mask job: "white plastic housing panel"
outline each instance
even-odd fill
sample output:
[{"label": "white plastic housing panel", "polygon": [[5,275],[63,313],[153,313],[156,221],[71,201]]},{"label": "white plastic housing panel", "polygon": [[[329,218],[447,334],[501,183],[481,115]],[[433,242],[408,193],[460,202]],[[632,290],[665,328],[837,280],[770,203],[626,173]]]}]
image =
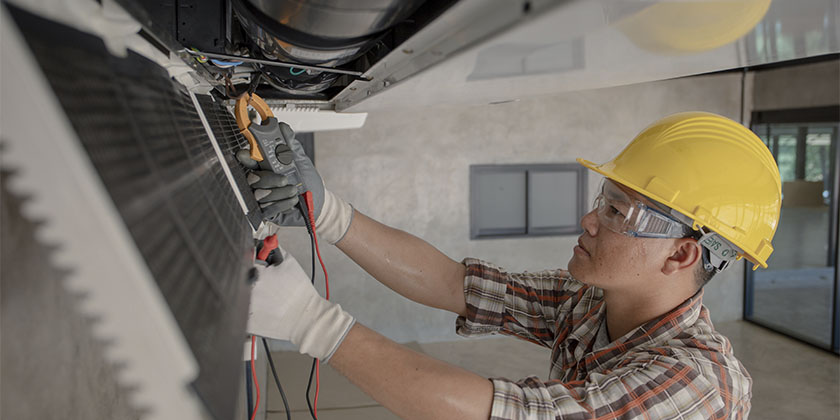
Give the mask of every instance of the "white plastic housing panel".
[{"label": "white plastic housing panel", "polygon": [[[523,2],[488,0],[462,0],[366,72],[374,80],[354,82],[334,98],[336,109],[356,112],[446,104],[485,104],[553,93],[633,84],[840,52],[840,7],[836,0],[785,1],[777,0],[686,1],[682,0],[648,1],[611,0],[531,1],[526,9]],[[676,23],[660,17],[663,8],[687,7]],[[743,4],[742,9],[719,9],[731,4]],[[692,26],[684,31],[683,20]],[[726,10],[738,10],[734,17]],[[724,19],[727,24],[716,27]],[[709,8],[696,9],[698,4]]]}]

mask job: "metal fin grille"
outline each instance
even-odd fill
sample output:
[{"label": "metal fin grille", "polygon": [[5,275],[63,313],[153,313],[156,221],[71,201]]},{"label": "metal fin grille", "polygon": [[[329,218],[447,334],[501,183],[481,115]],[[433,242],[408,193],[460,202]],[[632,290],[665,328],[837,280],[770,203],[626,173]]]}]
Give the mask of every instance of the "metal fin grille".
[{"label": "metal fin grille", "polygon": [[248,212],[248,218],[254,228],[258,228],[262,220],[262,214],[258,204],[247,183],[245,175],[235,157],[236,152],[249,147],[248,141],[240,132],[234,117],[229,110],[209,95],[197,95],[199,103],[217,140],[228,165],[231,169],[234,180],[245,202]]},{"label": "metal fin grille", "polygon": [[[99,39],[30,15],[20,23],[27,41],[147,264],[199,364],[200,372],[193,386],[214,418],[233,418],[248,304],[246,277],[253,245],[250,229],[187,92],[171,80],[163,69],[141,56],[131,53],[125,59],[111,56]],[[243,174],[232,155],[244,142],[227,110],[209,97],[201,97],[202,107],[210,118],[214,133],[242,186],[248,191]]]}]

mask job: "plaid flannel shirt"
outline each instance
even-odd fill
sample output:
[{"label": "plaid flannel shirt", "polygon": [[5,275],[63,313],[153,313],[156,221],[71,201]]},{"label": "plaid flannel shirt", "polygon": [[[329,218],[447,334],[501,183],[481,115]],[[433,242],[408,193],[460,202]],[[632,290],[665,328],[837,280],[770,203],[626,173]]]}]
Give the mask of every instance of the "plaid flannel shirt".
[{"label": "plaid flannel shirt", "polygon": [[543,381],[534,376],[517,381],[493,377],[494,393],[491,419],[746,419],[750,408],[751,377],[734,356],[729,341],[714,330],[706,308],[702,306],[702,291],[661,317],[650,321],[612,342],[608,338],[602,289],[577,282],[566,270],[559,270],[514,274],[480,260],[466,258],[467,273],[464,286],[468,315],[456,320],[457,334],[471,336],[499,333],[511,335],[552,349],[549,380]]}]

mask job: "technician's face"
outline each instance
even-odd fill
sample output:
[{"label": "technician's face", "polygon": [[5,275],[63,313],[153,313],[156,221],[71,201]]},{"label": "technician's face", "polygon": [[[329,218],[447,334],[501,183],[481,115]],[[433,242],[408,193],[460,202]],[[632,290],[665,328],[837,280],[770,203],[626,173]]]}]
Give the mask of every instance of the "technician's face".
[{"label": "technician's face", "polygon": [[[631,288],[644,284],[646,279],[661,269],[661,264],[667,256],[663,252],[666,239],[641,238],[633,237],[612,231],[601,224],[595,208],[580,220],[584,231],[580,237],[568,266],[570,273],[581,282],[608,290],[617,290]],[[643,196],[625,187],[621,187],[630,197],[638,199],[643,202],[647,201]]]}]

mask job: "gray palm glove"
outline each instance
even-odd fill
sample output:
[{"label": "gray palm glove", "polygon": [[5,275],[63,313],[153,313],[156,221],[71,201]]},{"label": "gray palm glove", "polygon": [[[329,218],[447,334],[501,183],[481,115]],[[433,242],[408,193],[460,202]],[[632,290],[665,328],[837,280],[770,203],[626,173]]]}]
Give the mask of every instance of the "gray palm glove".
[{"label": "gray palm glove", "polygon": [[[290,185],[286,177],[272,172],[267,161],[257,162],[251,159],[248,150],[240,150],[236,155],[238,160],[250,171],[247,178],[249,185],[254,189],[254,193],[261,208],[264,220],[270,221],[280,225],[289,226],[304,226],[303,214],[299,211],[292,211],[300,200],[297,187]],[[313,211],[316,221],[320,215],[324,201],[324,184],[312,162],[306,155],[300,143],[294,138],[295,134],[288,124],[280,122],[279,126],[283,139],[290,149],[284,153],[291,153],[303,183],[305,189],[312,192],[314,207]]]},{"label": "gray palm glove", "polygon": [[[279,122],[280,131],[290,150],[284,151],[291,154],[306,190],[312,192],[315,227],[318,235],[333,244],[342,239],[348,228],[352,218],[352,207],[343,200],[326,190],[321,177],[299,143],[294,137],[294,131],[285,123]],[[264,220],[285,226],[304,226],[304,216],[297,206],[300,200],[296,186],[291,185],[285,176],[272,172],[267,161],[257,162],[251,159],[249,150],[240,150],[236,155],[238,159],[248,171],[247,179],[261,208]]]}]

